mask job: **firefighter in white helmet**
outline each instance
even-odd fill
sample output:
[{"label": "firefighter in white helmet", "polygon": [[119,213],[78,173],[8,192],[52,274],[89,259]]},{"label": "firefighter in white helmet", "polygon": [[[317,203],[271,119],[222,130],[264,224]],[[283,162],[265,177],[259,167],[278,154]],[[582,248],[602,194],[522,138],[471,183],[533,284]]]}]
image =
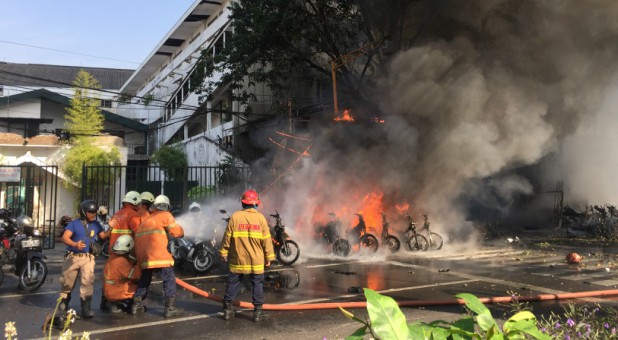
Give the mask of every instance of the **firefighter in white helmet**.
[{"label": "firefighter in white helmet", "polygon": [[146,297],[152,278],[153,272],[159,272],[163,283],[163,289],[165,297],[165,304],[164,317],[170,317],[180,315],[181,311],[175,307],[176,284],[174,270],[173,271],[174,259],[167,249],[168,239],[168,234],[172,237],[180,237],[184,236],[184,230],[176,221],[170,212],[170,202],[168,197],[164,195],[159,195],[154,199],[150,216],[142,222],[135,234],[135,251],[138,262],[142,269],[142,276],[138,285],[131,311],[133,315],[144,311],[142,300]]},{"label": "firefighter in white helmet", "polygon": [[112,252],[117,255],[107,261],[103,270],[104,277],[103,294],[109,305],[109,310],[113,313],[119,313],[123,310],[129,313],[137,287],[137,283],[141,275],[141,269],[137,262],[133,252],[134,246],[134,239],[129,235],[120,235],[112,247]]}]

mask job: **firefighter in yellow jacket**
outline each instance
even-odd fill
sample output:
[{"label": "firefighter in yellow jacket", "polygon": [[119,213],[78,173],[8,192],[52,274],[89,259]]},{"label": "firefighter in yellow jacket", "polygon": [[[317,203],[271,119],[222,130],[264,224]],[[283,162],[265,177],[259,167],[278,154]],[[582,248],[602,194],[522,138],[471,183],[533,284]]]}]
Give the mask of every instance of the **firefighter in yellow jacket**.
[{"label": "firefighter in yellow jacket", "polygon": [[130,310],[137,287],[137,282],[141,275],[141,269],[132,251],[134,248],[134,239],[129,235],[121,235],[112,246],[112,250],[117,256],[108,259],[103,270],[104,278],[103,292],[105,298],[109,304],[109,310],[113,313],[118,313],[124,310],[128,312]]},{"label": "firefighter in yellow jacket", "polygon": [[132,315],[145,311],[142,302],[146,297],[152,278],[153,272],[159,272],[163,283],[163,287],[165,298],[165,306],[164,317],[170,317],[180,315],[181,311],[175,307],[176,284],[174,270],[173,271],[174,261],[172,255],[167,251],[168,238],[168,234],[173,237],[182,237],[184,234],[184,230],[175,220],[173,216],[170,212],[170,202],[168,197],[164,195],[159,195],[154,199],[150,216],[143,221],[138,228],[135,234],[135,251],[138,262],[142,269],[142,275],[139,282],[131,310]]},{"label": "firefighter in yellow jacket", "polygon": [[223,300],[224,319],[228,320],[236,314],[232,308],[232,303],[238,292],[244,274],[249,274],[252,287],[252,296],[254,308],[253,321],[257,322],[270,318],[268,314],[263,312],[264,294],[263,288],[265,267],[270,267],[270,261],[275,260],[275,256],[268,224],[264,215],[256,210],[260,202],[257,192],[253,190],[247,190],[240,199],[243,209],[232,214],[224,234],[220,255],[223,261],[229,263],[229,273],[226,286],[226,292]]}]

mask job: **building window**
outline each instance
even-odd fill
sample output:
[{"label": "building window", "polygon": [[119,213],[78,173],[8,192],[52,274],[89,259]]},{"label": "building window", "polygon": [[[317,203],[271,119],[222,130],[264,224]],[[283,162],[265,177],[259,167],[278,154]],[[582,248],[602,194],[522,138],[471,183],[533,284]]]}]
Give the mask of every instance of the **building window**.
[{"label": "building window", "polygon": [[112,101],[110,100],[101,100],[101,104],[100,107],[107,108],[112,108]]}]

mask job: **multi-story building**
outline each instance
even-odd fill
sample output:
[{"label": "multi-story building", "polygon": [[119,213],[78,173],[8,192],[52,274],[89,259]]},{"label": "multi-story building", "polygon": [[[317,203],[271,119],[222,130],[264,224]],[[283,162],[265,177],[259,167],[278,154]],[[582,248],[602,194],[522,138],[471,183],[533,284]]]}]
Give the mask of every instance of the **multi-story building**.
[{"label": "multi-story building", "polygon": [[206,98],[193,87],[192,79],[198,71],[198,61],[203,52],[217,54],[225,45],[226,41],[233,32],[232,24],[229,18],[230,11],[228,7],[231,1],[203,1],[197,0],[184,14],[126,82],[121,89],[122,96],[117,113],[150,125],[149,154],[163,145],[180,142],[187,156],[189,165],[215,165],[227,156],[242,155],[246,158],[251,158],[250,149],[246,138],[247,126],[251,118],[244,114],[249,109],[253,113],[269,115],[270,109],[270,94],[267,88],[255,85],[251,90],[258,100],[247,104],[241,104],[233,99],[231,90],[225,87],[217,89],[212,95]]}]

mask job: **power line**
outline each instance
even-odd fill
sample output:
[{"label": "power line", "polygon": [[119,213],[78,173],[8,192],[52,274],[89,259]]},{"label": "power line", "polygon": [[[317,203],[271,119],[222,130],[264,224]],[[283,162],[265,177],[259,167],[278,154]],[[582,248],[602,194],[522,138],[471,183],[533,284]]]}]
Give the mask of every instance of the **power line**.
[{"label": "power line", "polygon": [[53,51],[70,54],[85,56],[101,59],[115,61],[140,65],[140,63],[136,62],[129,61],[105,57],[98,56],[87,54],[75,52],[62,50],[51,48],[32,45],[14,42],[10,41],[0,40],[0,43],[3,43],[16,45],[30,47],[40,49]]}]

